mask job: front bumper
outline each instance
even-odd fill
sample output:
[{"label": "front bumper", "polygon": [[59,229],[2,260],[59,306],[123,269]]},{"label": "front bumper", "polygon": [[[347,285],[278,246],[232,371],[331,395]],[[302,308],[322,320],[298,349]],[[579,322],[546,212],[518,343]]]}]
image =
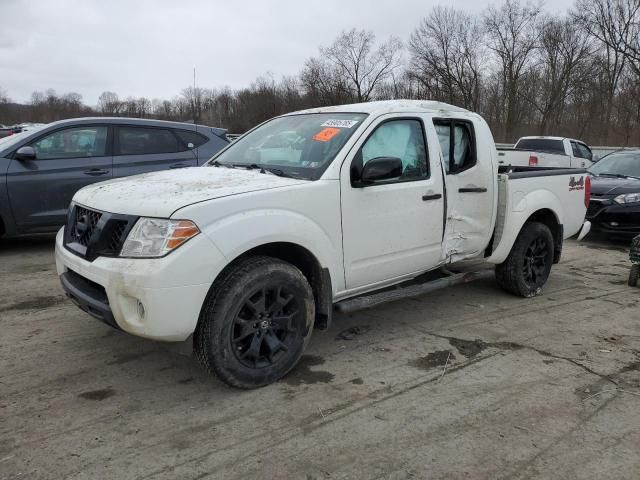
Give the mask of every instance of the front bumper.
[{"label": "front bumper", "polygon": [[640,203],[634,204],[617,204],[610,201],[598,204],[593,201],[589,208],[587,218],[593,225],[593,229],[611,235],[630,236],[640,234]]},{"label": "front bumper", "polygon": [[226,264],[226,260],[206,235],[198,235],[166,257],[150,259],[136,259],[99,257],[90,262],[67,250],[63,244],[63,232],[61,228],[56,237],[56,268],[66,294],[82,309],[103,322],[137,336],[164,341],[183,341],[194,332],[203,303],[214,279]]}]

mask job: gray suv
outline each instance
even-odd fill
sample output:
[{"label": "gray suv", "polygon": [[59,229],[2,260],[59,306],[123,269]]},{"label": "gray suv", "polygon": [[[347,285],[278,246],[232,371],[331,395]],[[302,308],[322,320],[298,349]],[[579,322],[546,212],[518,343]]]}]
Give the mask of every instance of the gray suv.
[{"label": "gray suv", "polygon": [[97,117],[65,120],[0,139],[0,235],[7,235],[52,232],[65,224],[67,208],[76,191],[91,183],[159,170],[199,166],[228,144],[224,129],[183,123],[141,119]]}]

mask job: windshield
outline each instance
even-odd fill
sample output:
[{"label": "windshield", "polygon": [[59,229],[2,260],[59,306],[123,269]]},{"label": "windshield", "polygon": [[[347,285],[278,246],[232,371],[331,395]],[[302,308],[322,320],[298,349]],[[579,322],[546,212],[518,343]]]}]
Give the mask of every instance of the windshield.
[{"label": "windshield", "polygon": [[640,152],[626,153],[613,153],[603,158],[587,170],[594,175],[616,175],[636,177],[640,177]]},{"label": "windshield", "polygon": [[286,116],[273,119],[238,139],[222,152],[209,161],[208,166],[217,165],[254,168],[261,167],[281,175],[317,181],[331,163],[338,152],[366,118],[366,114],[352,113],[318,113]]}]

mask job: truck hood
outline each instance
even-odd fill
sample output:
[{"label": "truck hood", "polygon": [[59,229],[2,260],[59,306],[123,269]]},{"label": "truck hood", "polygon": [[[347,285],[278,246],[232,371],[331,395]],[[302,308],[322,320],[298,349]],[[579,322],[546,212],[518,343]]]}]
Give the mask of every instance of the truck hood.
[{"label": "truck hood", "polygon": [[627,193],[636,193],[640,192],[640,180],[633,178],[600,177],[595,177],[591,176],[592,186],[592,195],[597,196],[614,196]]},{"label": "truck hood", "polygon": [[308,181],[276,176],[269,173],[262,173],[258,170],[234,169],[222,167],[194,167],[175,170],[162,171],[107,181],[88,186],[78,191],[74,197],[74,202],[96,209],[108,212],[141,216],[160,217],[169,218],[176,210],[192,204],[223,197],[270,189],[279,188],[305,183]]}]

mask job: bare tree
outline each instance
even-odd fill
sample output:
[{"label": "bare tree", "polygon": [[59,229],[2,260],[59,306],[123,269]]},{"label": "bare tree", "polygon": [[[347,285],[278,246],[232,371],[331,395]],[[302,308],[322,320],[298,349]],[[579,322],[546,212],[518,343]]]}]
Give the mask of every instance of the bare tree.
[{"label": "bare tree", "polygon": [[573,16],[590,34],[600,42],[621,55],[630,63],[636,74],[640,75],[640,0],[577,0]]},{"label": "bare tree", "polygon": [[304,68],[300,75],[300,81],[303,90],[313,105],[320,106],[340,104],[351,102],[355,100],[345,79],[335,67],[325,59],[321,58],[311,58],[306,61]]},{"label": "bare tree", "polygon": [[561,117],[567,102],[577,86],[586,79],[590,69],[587,61],[591,52],[587,36],[577,27],[576,23],[569,19],[550,19],[545,22],[542,31],[538,65],[533,75],[529,79],[531,83],[538,87],[538,93],[527,97],[539,114],[538,130],[541,135],[547,134],[550,125],[556,128],[561,124]]},{"label": "bare tree", "polygon": [[615,97],[627,66],[631,67],[637,76],[636,81],[640,80],[640,58],[638,50],[640,30],[639,22],[640,0],[577,0],[573,16],[579,23],[597,43],[599,47],[596,54],[601,65],[602,107],[602,120],[605,134],[603,140],[609,142],[612,131],[613,110]]},{"label": "bare tree", "polygon": [[0,88],[0,103],[4,103],[5,104],[10,102],[10,100],[6,90],[1,87]]},{"label": "bare tree", "polygon": [[117,94],[113,92],[109,91],[105,91],[99,96],[98,107],[99,111],[104,115],[109,115],[114,116],[119,114],[122,108],[122,103],[121,103]]},{"label": "bare tree", "polygon": [[500,7],[489,6],[484,15],[484,20],[488,42],[488,47],[495,53],[499,67],[497,76],[499,80],[502,93],[502,111],[504,127],[504,139],[508,141],[514,141],[516,127],[523,115],[523,97],[521,93],[524,87],[524,75],[533,62],[535,53],[538,47],[541,32],[540,25],[541,8],[540,4],[527,3],[523,4],[518,0],[506,0]]},{"label": "bare tree", "polygon": [[410,62],[410,74],[423,85],[424,89],[434,98],[474,110],[478,110],[479,102],[482,56],[482,39],[483,33],[479,24],[473,17],[461,11],[448,7],[436,6],[411,35],[409,40]]},{"label": "bare tree", "polygon": [[400,40],[395,37],[390,37],[387,41],[376,48],[375,43],[375,35],[370,31],[353,29],[340,35],[329,48],[321,48],[321,54],[332,64],[336,67],[339,74],[352,91],[357,102],[369,101],[375,92],[377,86],[388,78],[401,64],[401,56],[402,44]]}]

